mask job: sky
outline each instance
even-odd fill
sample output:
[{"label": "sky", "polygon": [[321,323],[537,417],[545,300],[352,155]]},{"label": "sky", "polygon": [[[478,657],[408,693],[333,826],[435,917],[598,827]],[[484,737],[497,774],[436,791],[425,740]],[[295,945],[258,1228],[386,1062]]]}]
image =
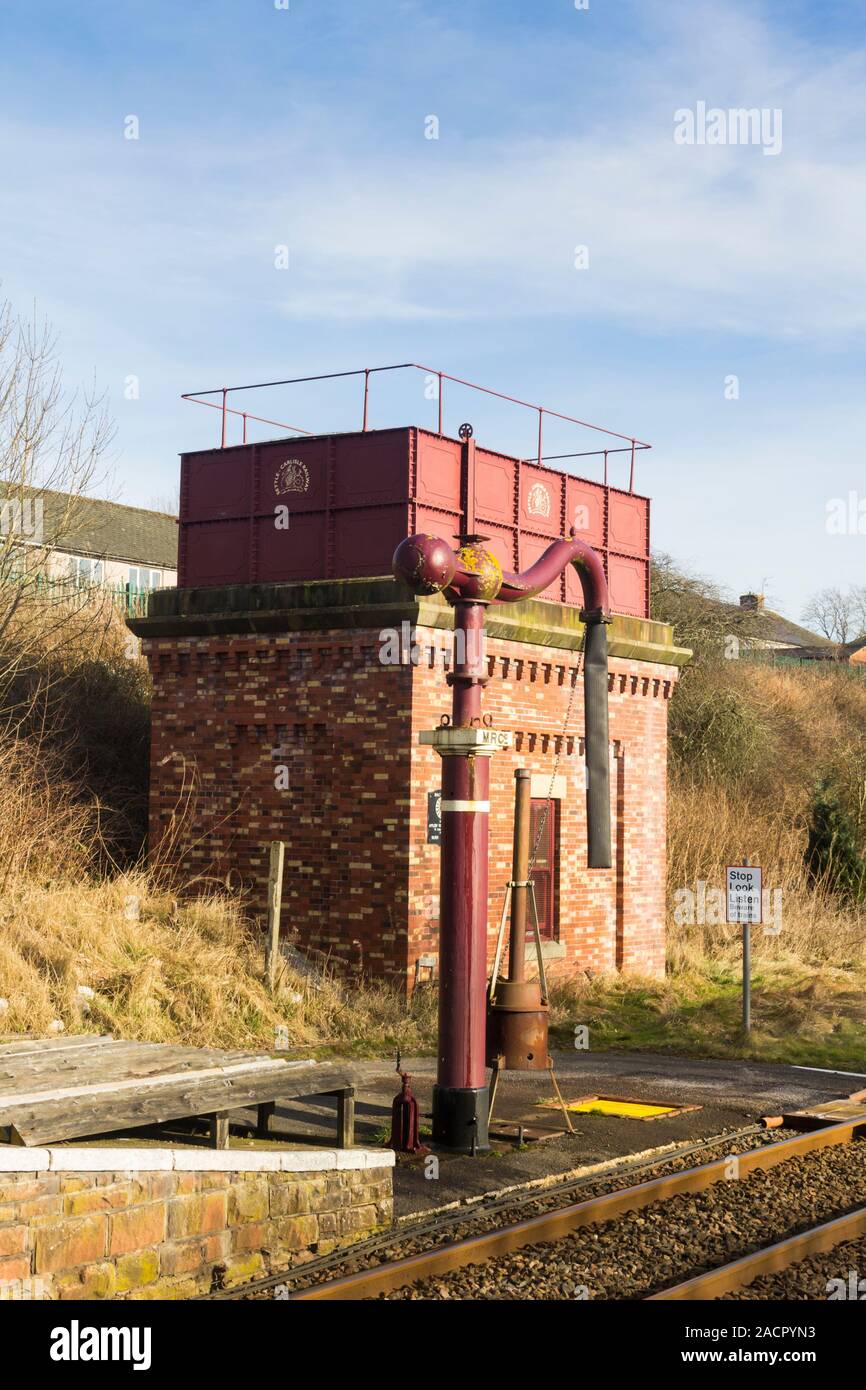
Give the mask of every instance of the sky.
[{"label": "sky", "polygon": [[[794,620],[816,588],[866,583],[866,469],[864,465],[864,344],[866,324],[866,0],[534,0],[78,0],[0,0],[0,288],[19,311],[44,313],[54,326],[68,385],[97,383],[117,420],[112,496],[145,507],[176,494],[179,452],[218,443],[218,413],[181,401],[181,392],[416,360],[652,443],[638,458],[636,489],[652,497],[652,544],[735,595],[755,588]],[[236,405],[313,431],[358,427],[360,386],[351,380],[235,396]],[[528,457],[536,446],[532,414],[451,389],[446,394],[446,432],[470,418],[480,443]],[[435,424],[420,373],[374,381],[370,424]],[[598,436],[550,424],[546,452],[596,448]],[[726,113],[738,107],[763,113],[764,126],[742,140]],[[714,139],[700,111],[725,114]],[[827,524],[853,493],[845,526]]]}]

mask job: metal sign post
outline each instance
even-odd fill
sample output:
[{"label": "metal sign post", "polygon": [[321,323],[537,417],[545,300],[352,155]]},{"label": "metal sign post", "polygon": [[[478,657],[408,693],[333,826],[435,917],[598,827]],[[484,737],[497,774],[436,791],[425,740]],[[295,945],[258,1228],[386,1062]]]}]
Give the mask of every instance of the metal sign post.
[{"label": "metal sign post", "polygon": [[742,985],[743,1000],[742,1005],[743,1031],[748,1036],[751,1030],[751,925],[762,923],[762,869],[751,865],[747,857],[742,866],[729,866],[726,871],[727,923],[740,924],[742,929],[743,966]]}]

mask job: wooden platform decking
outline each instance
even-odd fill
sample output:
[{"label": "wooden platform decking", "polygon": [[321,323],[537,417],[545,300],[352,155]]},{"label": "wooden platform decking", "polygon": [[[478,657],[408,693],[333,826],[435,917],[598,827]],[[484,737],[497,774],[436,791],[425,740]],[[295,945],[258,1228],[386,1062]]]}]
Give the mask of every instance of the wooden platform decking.
[{"label": "wooden platform decking", "polygon": [[17,1040],[0,1045],[0,1140],[5,1130],[12,1144],[36,1146],[85,1137],[107,1136],[129,1130],[199,1117],[209,1118],[213,1144],[222,1148],[229,1146],[229,1113],[241,1109],[257,1109],[259,1134],[267,1136],[275,1105],[284,1100],[326,1096],[337,1096],[337,1145],[349,1148],[354,1141],[354,1087],[348,1074],[311,1061],[289,1061],[242,1052],[123,1041],[86,1035],[77,1037]]}]

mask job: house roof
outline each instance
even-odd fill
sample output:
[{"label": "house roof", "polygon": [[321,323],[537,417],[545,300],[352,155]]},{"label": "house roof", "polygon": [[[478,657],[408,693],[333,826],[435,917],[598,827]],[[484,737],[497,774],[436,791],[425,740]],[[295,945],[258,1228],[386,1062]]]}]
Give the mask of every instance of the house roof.
[{"label": "house roof", "polygon": [[769,642],[791,648],[815,649],[834,646],[830,640],[803,627],[769,609],[749,610],[730,604],[729,611],[734,632],[739,624],[746,630],[743,640],[755,642]]},{"label": "house roof", "polygon": [[803,646],[797,653],[804,659],[845,661],[849,660],[852,656],[866,647],[866,638],[861,637],[852,641],[837,644],[829,641],[820,646]]},{"label": "house roof", "polygon": [[173,515],[84,496],[73,496],[57,491],[26,488],[0,480],[0,497],[22,500],[42,498],[44,544],[69,553],[96,558],[117,560],[173,570],[177,568],[178,540],[177,520]]}]

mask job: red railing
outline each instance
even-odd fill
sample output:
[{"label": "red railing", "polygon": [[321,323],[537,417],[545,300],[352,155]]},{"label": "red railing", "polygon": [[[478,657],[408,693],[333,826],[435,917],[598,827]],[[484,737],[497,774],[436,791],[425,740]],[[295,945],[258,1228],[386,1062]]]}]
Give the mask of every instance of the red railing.
[{"label": "red railing", "polygon": [[[549,462],[575,458],[604,456],[604,484],[608,485],[608,458],[610,454],[630,453],[629,491],[633,491],[636,453],[653,447],[644,441],[543,406],[527,402],[521,399],[417,363],[401,363],[392,365],[220,388],[183,394],[182,399],[219,410],[221,414],[221,447],[227,447],[227,424],[229,416],[239,416],[243,423],[243,443],[247,443],[247,424],[251,421],[267,424],[298,434],[313,435],[317,432],[256,415],[228,405],[228,396],[233,393],[355,377],[364,377],[362,420],[362,431],[369,430],[370,377],[376,374],[408,370],[419,371],[438,379],[438,433],[443,435],[444,411],[444,382],[450,382],[534,412],[538,418],[538,453],[528,461]],[[622,447],[587,450],[576,453],[543,455],[544,417],[558,420],[593,431],[624,442]],[[203,399],[212,396],[221,397],[218,401]]]}]

